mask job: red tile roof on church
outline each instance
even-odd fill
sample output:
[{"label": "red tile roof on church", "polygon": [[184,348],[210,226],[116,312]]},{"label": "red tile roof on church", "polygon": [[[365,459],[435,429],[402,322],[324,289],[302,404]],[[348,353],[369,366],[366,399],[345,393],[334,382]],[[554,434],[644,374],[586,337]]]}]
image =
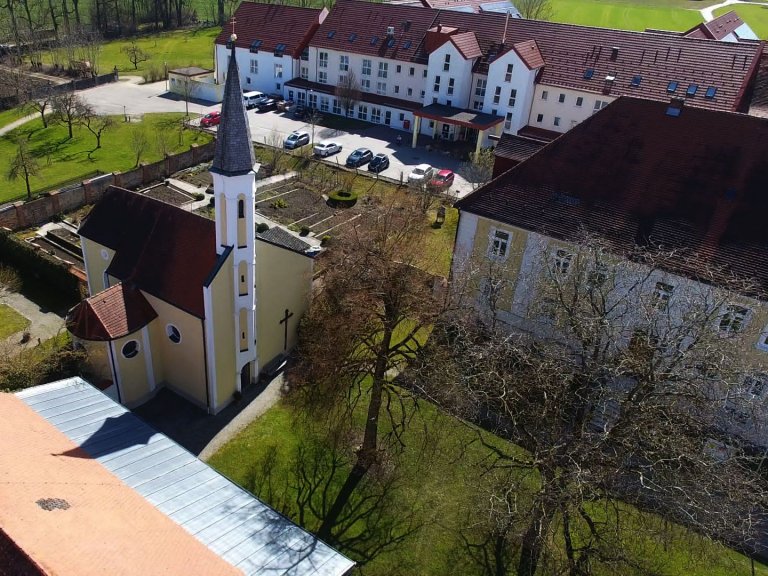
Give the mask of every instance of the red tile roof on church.
[{"label": "red tile roof on church", "polygon": [[[621,97],[529,158],[457,203],[460,210],[564,240],[575,240],[583,230],[600,235],[622,250],[629,250],[639,243],[686,250],[737,275],[756,279],[768,289],[768,227],[764,224],[768,206],[768,149],[761,144],[768,140],[768,120],[743,115],[683,107],[678,117],[668,113],[669,104]],[[687,269],[680,272],[693,275],[698,271]]]},{"label": "red tile roof on church", "polygon": [[105,341],[117,339],[140,330],[158,316],[156,312],[139,291],[125,286],[121,283],[111,287],[83,301],[72,309],[67,317],[67,328],[76,337],[92,341]]},{"label": "red tile roof on church", "polygon": [[[604,93],[614,97],[625,95],[667,101],[671,82],[677,82],[676,94],[685,96],[688,86],[694,84],[702,89],[689,99],[692,105],[716,110],[739,110],[745,107],[744,96],[754,75],[763,43],[752,42],[734,43],[704,41],[673,34],[625,31],[513,18],[500,13],[472,13],[351,0],[338,0],[311,42],[312,46],[351,53],[425,64],[428,58],[425,40],[429,29],[439,26],[457,29],[457,34],[473,32],[483,55],[475,62],[474,73],[487,74],[488,63],[514,46],[535,41],[540,55],[524,59],[529,66],[544,62],[537,81],[543,84],[595,93]],[[714,98],[704,98],[703,93],[709,86],[718,89]],[[387,29],[391,25],[395,33],[388,42]],[[609,77],[615,78],[610,84],[605,80]]]},{"label": "red tile roof on church", "polygon": [[730,11],[708,22],[702,23],[683,33],[683,36],[691,38],[704,38],[717,40],[721,40],[733,32],[738,28],[744,24],[744,22],[735,11]]},{"label": "red tile roof on church", "polygon": [[[295,58],[299,57],[327,12],[325,9],[306,8],[279,4],[271,4],[243,1],[234,14],[234,30],[237,35],[236,47],[249,49],[254,41],[261,40],[259,51],[273,52],[280,43],[284,45],[284,53]],[[224,46],[229,40],[233,31],[233,23],[228,21],[214,42]]]},{"label": "red tile roof on church", "polygon": [[214,221],[134,192],[114,187],[110,187],[88,216],[79,231],[80,235],[114,250],[115,255],[107,270],[108,274],[118,279],[200,318],[204,318],[203,286],[217,259],[215,225]]}]

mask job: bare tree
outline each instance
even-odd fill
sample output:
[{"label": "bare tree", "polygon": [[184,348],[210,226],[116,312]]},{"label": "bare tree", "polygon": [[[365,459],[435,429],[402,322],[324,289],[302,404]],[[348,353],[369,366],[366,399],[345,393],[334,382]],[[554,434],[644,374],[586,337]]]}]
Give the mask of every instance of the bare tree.
[{"label": "bare tree", "polygon": [[523,18],[537,20],[551,20],[553,16],[554,11],[550,0],[519,0],[515,4]]},{"label": "bare tree", "polygon": [[491,180],[492,176],[494,161],[494,154],[492,148],[486,148],[472,154],[470,161],[463,164],[461,172],[465,175],[465,179],[471,183],[474,190]]},{"label": "bare tree", "polygon": [[[478,287],[472,309],[485,307],[490,295],[507,325],[490,325],[474,311],[436,329],[420,370],[413,370],[414,385],[445,407],[510,439],[510,444],[487,443],[490,470],[510,472],[489,500],[507,546],[517,551],[514,570],[508,559],[498,572],[530,576],[538,573],[591,574],[600,566],[653,574],[655,556],[630,536],[638,530],[661,537],[665,523],[655,515],[638,512],[648,509],[703,533],[751,549],[756,543],[756,527],[766,516],[767,483],[751,443],[765,437],[765,402],[756,392],[764,382],[746,379],[741,350],[758,335],[744,328],[743,294],[755,295],[755,286],[708,267],[699,259],[679,253],[639,252],[619,255],[604,244],[588,237],[578,247],[542,246],[528,273],[488,287],[484,265],[462,264],[470,284]],[[692,281],[676,274],[694,275]]]},{"label": "bare tree", "polygon": [[131,132],[130,139],[130,145],[135,157],[135,163],[134,167],[138,167],[141,160],[149,148],[149,139],[146,130],[140,127]]},{"label": "bare tree", "polygon": [[124,46],[121,50],[128,58],[130,62],[134,65],[134,69],[138,71],[138,64],[150,60],[151,56],[135,43],[133,40],[130,45]]},{"label": "bare tree", "polygon": [[39,165],[35,157],[29,148],[27,140],[23,139],[18,139],[16,143],[17,149],[16,155],[12,159],[7,174],[8,180],[24,179],[26,187],[28,200],[32,199],[30,183],[30,178],[37,175],[40,169]]},{"label": "bare tree", "polygon": [[270,174],[276,174],[280,168],[280,162],[287,153],[283,145],[283,138],[278,132],[274,131],[265,139],[267,157],[267,162],[265,168],[267,168]]},{"label": "bare tree", "polygon": [[[301,332],[301,360],[293,382],[315,407],[338,403],[347,398],[350,412],[359,402],[365,407],[366,416],[360,444],[356,451],[352,471],[332,498],[318,532],[321,538],[335,541],[351,498],[358,486],[389,449],[396,450],[408,418],[403,402],[403,390],[392,384],[392,378],[418,350],[423,332],[440,310],[433,293],[433,277],[423,270],[429,260],[422,250],[427,225],[420,211],[410,204],[407,194],[381,200],[380,209],[363,215],[354,230],[335,244],[323,277],[322,290],[317,294]],[[386,437],[380,429],[379,420],[384,415],[389,418]]]},{"label": "bare tree", "polygon": [[54,94],[51,85],[47,83],[47,85],[29,89],[25,107],[40,114],[44,129],[48,127],[48,122],[46,116],[46,112],[48,112],[51,107],[54,98]]},{"label": "bare tree", "polygon": [[350,115],[358,101],[360,100],[362,94],[360,84],[354,72],[350,70],[338,83],[335,89],[335,94],[338,98],[340,104],[346,115]]},{"label": "bare tree", "polygon": [[55,95],[51,100],[51,104],[55,120],[60,123],[67,125],[69,138],[73,138],[73,127],[80,121],[82,113],[86,106],[83,100],[74,92],[66,92]]},{"label": "bare tree", "polygon": [[[80,120],[80,124],[84,126],[87,130],[93,134],[96,139],[96,149],[89,151],[89,159],[94,151],[101,148],[101,140],[103,133],[115,126],[115,121],[111,116],[97,114],[91,105],[83,103],[78,113]],[[162,134],[167,134],[164,130]]]}]

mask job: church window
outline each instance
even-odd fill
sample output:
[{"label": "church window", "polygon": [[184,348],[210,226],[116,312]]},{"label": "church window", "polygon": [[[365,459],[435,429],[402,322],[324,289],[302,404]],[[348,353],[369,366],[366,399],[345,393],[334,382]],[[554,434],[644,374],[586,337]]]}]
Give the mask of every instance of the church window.
[{"label": "church window", "polygon": [[243,261],[238,264],[239,288],[239,295],[243,296],[248,294],[248,284],[247,280],[248,276],[247,271],[247,267],[248,263],[245,261]]},{"label": "church window", "polygon": [[138,341],[134,340],[130,340],[124,344],[121,351],[123,356],[127,359],[133,358],[138,355],[139,351],[139,345]]},{"label": "church window", "polygon": [[166,325],[166,333],[170,341],[178,345],[181,341],[181,334],[178,328],[171,324]]},{"label": "church window", "polygon": [[239,248],[247,247],[247,242],[245,210],[245,200],[242,196],[238,199],[238,203],[237,205],[238,209],[237,232],[237,244]]},{"label": "church window", "polygon": [[243,308],[239,312],[240,343],[240,351],[243,352],[248,350],[248,319],[247,310]]},{"label": "church window", "polygon": [[244,202],[241,198],[238,202],[238,218],[244,218]]}]

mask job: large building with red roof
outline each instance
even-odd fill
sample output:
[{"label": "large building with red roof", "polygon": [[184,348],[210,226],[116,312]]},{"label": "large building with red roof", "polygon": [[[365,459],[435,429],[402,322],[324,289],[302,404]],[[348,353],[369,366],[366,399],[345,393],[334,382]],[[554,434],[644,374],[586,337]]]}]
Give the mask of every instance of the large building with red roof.
[{"label": "large building with red roof", "polygon": [[[488,145],[491,135],[514,134],[525,128],[562,134],[620,96],[633,96],[663,101],[676,97],[685,99],[689,106],[728,111],[745,111],[763,45],[756,41],[731,43],[667,33],[623,31],[513,18],[502,12],[467,12],[419,6],[349,0],[338,0],[309,38],[301,27],[283,31],[280,42],[297,49],[281,51],[294,54],[292,65],[264,66],[260,60],[262,51],[277,52],[266,39],[275,37],[271,27],[248,26],[247,14],[267,6],[244,1],[235,16],[242,89],[270,85],[286,97],[319,109],[322,113],[347,114],[358,119],[413,133],[414,146],[419,133],[437,138],[476,140],[478,147]],[[228,24],[217,40],[217,70],[224,71],[226,60],[224,49],[234,24]],[[360,93],[347,111],[337,86],[348,84],[351,76]],[[283,22],[274,19],[273,24],[283,29]]]}]

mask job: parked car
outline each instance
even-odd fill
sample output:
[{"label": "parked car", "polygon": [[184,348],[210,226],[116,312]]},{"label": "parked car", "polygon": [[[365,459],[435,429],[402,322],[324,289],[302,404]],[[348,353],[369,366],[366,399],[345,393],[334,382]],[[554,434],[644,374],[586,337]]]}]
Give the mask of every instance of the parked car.
[{"label": "parked car", "polygon": [[257,107],[269,98],[264,93],[257,91],[251,91],[243,94],[243,102],[246,109],[252,109]]},{"label": "parked car", "polygon": [[313,150],[314,154],[320,157],[325,157],[341,152],[342,148],[342,145],[335,142],[323,142],[315,145]]},{"label": "parked car", "polygon": [[346,166],[351,167],[358,167],[366,164],[371,161],[373,155],[370,149],[364,148],[358,148],[352,152],[349,156],[346,161]]},{"label": "parked car", "polygon": [[264,112],[270,110],[275,110],[277,103],[274,99],[268,98],[260,103],[257,107],[257,112]]},{"label": "parked car", "polygon": [[200,126],[205,127],[215,126],[220,124],[221,120],[221,115],[220,111],[215,111],[207,114],[202,118],[200,122]]},{"label": "parked car", "polygon": [[383,153],[377,153],[372,159],[368,165],[368,169],[370,172],[379,173],[389,167],[390,163],[388,155]]},{"label": "parked car", "polygon": [[430,186],[441,189],[446,189],[450,187],[454,183],[455,175],[453,171],[444,169],[437,172],[430,181]]},{"label": "parked car", "polygon": [[310,140],[309,133],[304,131],[294,131],[287,137],[284,143],[284,147],[287,149],[295,149],[308,144]]},{"label": "parked car", "polygon": [[423,184],[429,182],[432,178],[434,171],[430,164],[420,164],[415,167],[412,172],[408,175],[408,179],[409,183]]},{"label": "parked car", "polygon": [[280,93],[271,93],[267,95],[269,96],[268,97],[276,101],[276,102],[280,102],[284,100],[284,96]]}]

